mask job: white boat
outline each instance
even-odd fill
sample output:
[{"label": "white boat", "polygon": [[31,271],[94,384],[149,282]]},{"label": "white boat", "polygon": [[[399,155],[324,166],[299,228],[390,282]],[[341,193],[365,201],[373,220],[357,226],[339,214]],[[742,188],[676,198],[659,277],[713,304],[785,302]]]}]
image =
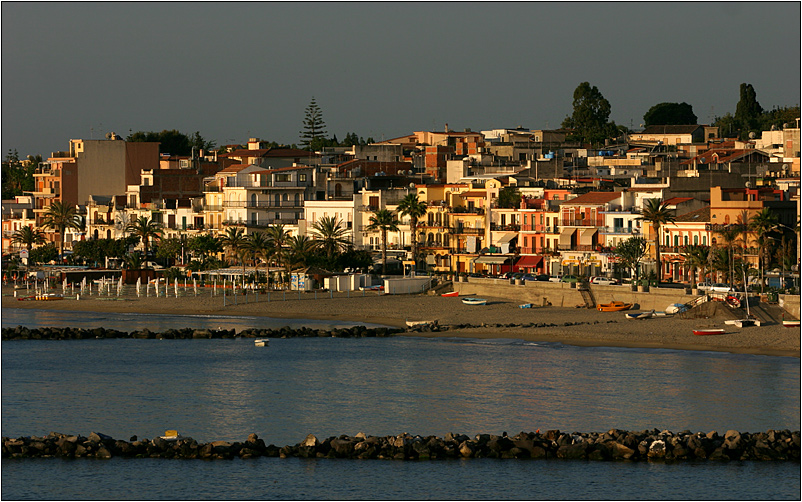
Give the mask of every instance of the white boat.
[{"label": "white boat", "polygon": [[646,319],[654,317],[654,310],[649,311],[639,312],[628,312],[624,314],[627,319]]},{"label": "white boat", "polygon": [[478,298],[463,298],[462,302],[467,305],[486,305],[487,301],[486,299]]},{"label": "white boat", "polygon": [[665,312],[667,314],[674,314],[683,312],[687,310],[689,308],[685,305],[680,303],[674,303],[666,307]]},{"label": "white boat", "polygon": [[268,346],[269,343],[269,339],[256,339],[255,338],[254,343],[256,347],[261,347]]},{"label": "white boat", "polygon": [[799,328],[800,326],[800,320],[783,320],[782,322],[784,327],[795,328]]},{"label": "white boat", "polygon": [[182,436],[175,430],[167,430],[163,436],[160,436],[160,438],[166,441],[175,441],[182,438]]},{"label": "white boat", "polygon": [[407,326],[410,327],[415,327],[432,326],[437,324],[438,322],[437,320],[433,320],[431,321],[405,321]]}]

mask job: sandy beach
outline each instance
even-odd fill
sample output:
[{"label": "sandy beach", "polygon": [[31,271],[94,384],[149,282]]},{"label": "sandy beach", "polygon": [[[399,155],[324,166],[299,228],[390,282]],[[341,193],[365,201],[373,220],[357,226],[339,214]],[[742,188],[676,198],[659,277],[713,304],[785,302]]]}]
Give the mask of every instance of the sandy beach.
[{"label": "sandy beach", "polygon": [[[302,318],[362,322],[405,327],[405,320],[437,320],[440,325],[462,325],[482,326],[428,333],[408,333],[416,336],[523,339],[530,341],[557,342],[581,346],[597,346],[715,351],[764,355],[800,357],[800,331],[777,324],[758,327],[740,328],[724,324],[724,319],[685,319],[674,317],[633,320],[625,319],[623,312],[605,313],[582,308],[540,307],[521,309],[517,301],[489,298],[486,306],[471,306],[463,304],[460,299],[426,295],[381,295],[374,292],[354,292],[349,298],[341,294],[330,299],[327,293],[319,293],[316,300],[312,293],[303,293],[299,301],[297,293],[273,293],[269,302],[266,295],[251,296],[247,304],[240,295],[235,306],[232,297],[228,297],[225,304],[222,296],[210,296],[208,290],[200,292],[198,296],[121,298],[112,297],[84,296],[78,301],[73,297],[60,301],[17,301],[13,296],[13,288],[3,287],[2,308],[27,308],[72,311],[148,313],[187,315],[200,314],[263,316],[282,318]],[[691,330],[701,326],[726,328],[725,335],[695,336]],[[506,326],[541,322],[552,326],[534,327]]]}]

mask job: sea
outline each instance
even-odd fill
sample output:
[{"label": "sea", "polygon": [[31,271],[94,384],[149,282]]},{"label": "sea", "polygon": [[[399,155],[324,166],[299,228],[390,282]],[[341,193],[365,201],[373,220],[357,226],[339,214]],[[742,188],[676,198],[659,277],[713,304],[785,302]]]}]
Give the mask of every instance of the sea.
[{"label": "sea", "polygon": [[[62,341],[2,341],[1,427],[3,437],[37,436],[55,432],[86,435],[95,431],[119,439],[152,438],[171,428],[199,441],[244,441],[251,433],[276,446],[300,443],[310,433],[321,439],[344,434],[392,435],[499,434],[555,429],[568,432],[602,432],[610,429],[709,432],[761,432],[771,429],[800,430],[800,358],[714,352],[594,347],[505,339],[391,337],[387,338],[307,338],[271,339],[268,347],[256,347],[250,339],[177,340],[105,339]],[[3,500],[790,500],[801,499],[799,462],[624,462],[478,459],[421,461],[264,458],[208,461],[151,459],[47,459],[3,459],[0,489]],[[194,327],[229,328],[299,326],[322,328],[360,324],[252,317],[103,314],[3,308],[1,325],[103,327],[124,330]]]}]

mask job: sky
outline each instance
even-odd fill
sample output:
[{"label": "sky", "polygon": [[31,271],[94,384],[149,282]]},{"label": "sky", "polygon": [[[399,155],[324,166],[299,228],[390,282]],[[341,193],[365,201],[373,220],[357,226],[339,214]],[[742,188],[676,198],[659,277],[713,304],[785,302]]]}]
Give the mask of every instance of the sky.
[{"label": "sky", "polygon": [[611,103],[611,121],[638,130],[649,107],[662,102],[688,102],[702,124],[735,110],[741,82],[753,85],[763,109],[800,104],[800,2],[408,2],[238,2],[4,2],[0,4],[2,71],[2,154],[14,149],[22,156],[68,150],[69,139],[101,139],[112,131],[124,137],[132,132],[176,129],[188,135],[196,132],[220,145],[246,142],[251,137],[288,144],[299,143],[306,109],[313,97],[321,109],[328,134],[342,140],[348,132],[379,141],[425,130],[480,130],[521,127],[533,129],[557,128],[572,111],[573,89],[586,80]]}]

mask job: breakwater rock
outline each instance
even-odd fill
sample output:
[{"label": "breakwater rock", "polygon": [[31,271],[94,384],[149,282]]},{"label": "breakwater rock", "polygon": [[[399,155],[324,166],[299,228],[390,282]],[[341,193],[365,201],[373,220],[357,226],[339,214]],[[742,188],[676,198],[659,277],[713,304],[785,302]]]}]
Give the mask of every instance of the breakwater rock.
[{"label": "breakwater rock", "polygon": [[431,324],[424,324],[407,327],[406,332],[437,332],[453,330],[484,328],[543,328],[582,325],[604,324],[617,323],[617,320],[609,320],[603,321],[596,320],[592,321],[563,322],[558,324],[542,322],[536,322],[519,324],[513,323],[492,323],[470,324],[466,323],[458,324],[447,324],[441,325],[437,323]]},{"label": "breakwater rock", "polygon": [[386,337],[403,331],[402,329],[382,327],[376,328],[369,328],[362,326],[328,329],[296,328],[284,327],[273,329],[251,328],[237,332],[233,329],[197,329],[193,328],[171,329],[160,332],[156,332],[145,329],[129,332],[103,328],[85,328],[55,327],[29,328],[22,326],[11,328],[2,328],[2,340],[61,340],[117,338],[156,339],[194,339],[245,338],[283,338],[306,337],[338,337],[349,338],[372,337]]},{"label": "breakwater rock", "polygon": [[730,430],[723,434],[717,432],[699,433],[650,430],[637,432],[612,429],[603,433],[566,433],[555,429],[544,432],[522,432],[514,436],[481,434],[471,437],[461,434],[448,433],[445,437],[401,435],[377,437],[360,433],[354,436],[344,435],[321,440],[310,434],[301,443],[280,447],[268,445],[254,433],[243,442],[217,441],[202,444],[190,438],[138,440],[135,435],[128,441],[116,440],[109,436],[93,432],[87,437],[52,432],[43,437],[2,438],[2,458],[58,457],[69,458],[106,458],[117,457],[140,458],[215,459],[251,458],[260,456],[275,457],[424,460],[467,458],[619,460],[630,461],[666,461],[703,460],[715,461],[746,460],[800,462],[800,431],[772,430],[762,433],[747,433]]}]

